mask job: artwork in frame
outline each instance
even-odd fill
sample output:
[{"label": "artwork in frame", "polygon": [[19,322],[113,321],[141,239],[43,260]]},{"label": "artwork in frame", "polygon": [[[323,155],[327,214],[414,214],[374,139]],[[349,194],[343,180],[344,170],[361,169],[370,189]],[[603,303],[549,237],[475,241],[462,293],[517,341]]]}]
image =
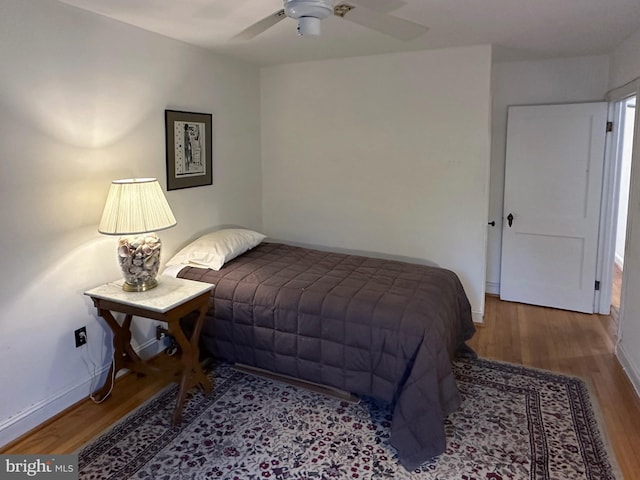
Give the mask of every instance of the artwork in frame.
[{"label": "artwork in frame", "polygon": [[212,165],[213,142],[212,131],[212,114],[165,110],[167,184],[167,190],[173,190],[213,184]]}]

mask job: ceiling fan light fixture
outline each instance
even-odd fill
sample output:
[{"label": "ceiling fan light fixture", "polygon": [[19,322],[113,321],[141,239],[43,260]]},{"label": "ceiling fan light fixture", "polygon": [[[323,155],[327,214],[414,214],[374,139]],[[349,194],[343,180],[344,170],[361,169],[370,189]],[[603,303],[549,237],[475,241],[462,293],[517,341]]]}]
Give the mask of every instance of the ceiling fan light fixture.
[{"label": "ceiling fan light fixture", "polygon": [[299,35],[304,36],[318,36],[321,32],[321,28],[320,21],[333,13],[333,9],[332,0],[285,0],[284,5],[284,10],[286,15],[291,18],[298,20],[298,25],[297,30]]},{"label": "ceiling fan light fixture", "polygon": [[319,36],[321,32],[321,20],[316,17],[305,16],[298,18],[298,22],[297,31],[300,36]]},{"label": "ceiling fan light fixture", "polygon": [[303,17],[312,17],[320,20],[330,16],[333,12],[332,0],[284,0],[284,10],[287,16],[294,19],[299,19]]}]

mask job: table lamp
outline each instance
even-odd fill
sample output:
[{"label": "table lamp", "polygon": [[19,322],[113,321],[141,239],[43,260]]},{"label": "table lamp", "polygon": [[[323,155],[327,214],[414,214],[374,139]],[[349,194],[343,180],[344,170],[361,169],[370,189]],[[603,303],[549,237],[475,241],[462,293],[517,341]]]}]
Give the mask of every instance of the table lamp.
[{"label": "table lamp", "polygon": [[130,179],[113,180],[110,188],[98,230],[101,234],[114,235],[121,235],[118,245],[118,259],[125,278],[123,290],[133,292],[146,291],[157,286],[156,278],[160,264],[161,241],[154,232],[175,226],[177,222],[156,178],[134,178]]}]

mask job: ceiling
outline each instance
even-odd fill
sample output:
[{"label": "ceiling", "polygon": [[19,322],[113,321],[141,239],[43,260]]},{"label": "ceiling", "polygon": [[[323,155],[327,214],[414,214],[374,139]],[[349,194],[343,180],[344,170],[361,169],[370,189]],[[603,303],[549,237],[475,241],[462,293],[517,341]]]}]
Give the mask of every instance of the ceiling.
[{"label": "ceiling", "polygon": [[[608,53],[640,27],[640,0],[359,0],[364,4],[388,11],[392,15],[425,25],[430,29],[418,38],[404,42],[334,16],[322,20],[322,35],[318,37],[299,37],[296,32],[296,21],[286,18],[265,32],[248,41],[231,41],[232,37],[250,25],[282,8],[282,0],[57,0],[64,3],[93,12],[154,32],[258,65],[265,65],[416,50],[485,44],[494,45],[494,57],[497,61],[537,59],[602,54]],[[350,3],[341,0],[334,3]]]}]

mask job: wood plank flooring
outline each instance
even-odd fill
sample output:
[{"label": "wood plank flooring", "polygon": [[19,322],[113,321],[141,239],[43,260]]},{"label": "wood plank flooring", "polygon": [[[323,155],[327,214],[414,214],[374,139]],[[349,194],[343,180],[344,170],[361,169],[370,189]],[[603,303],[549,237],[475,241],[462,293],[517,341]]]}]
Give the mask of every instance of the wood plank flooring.
[{"label": "wood plank flooring", "polygon": [[[582,377],[591,385],[604,421],[606,431],[625,479],[640,479],[640,457],[636,454],[640,444],[640,401],[614,355],[616,327],[610,316],[589,315],[500,301],[497,297],[487,296],[485,319],[470,344],[481,357],[510,362]],[[0,453],[70,453],[78,448],[171,382],[172,378],[154,378],[126,375],[118,381],[111,398],[99,406],[88,400],[79,403],[1,450]],[[162,355],[154,361],[161,363],[176,361],[169,357]]]}]

